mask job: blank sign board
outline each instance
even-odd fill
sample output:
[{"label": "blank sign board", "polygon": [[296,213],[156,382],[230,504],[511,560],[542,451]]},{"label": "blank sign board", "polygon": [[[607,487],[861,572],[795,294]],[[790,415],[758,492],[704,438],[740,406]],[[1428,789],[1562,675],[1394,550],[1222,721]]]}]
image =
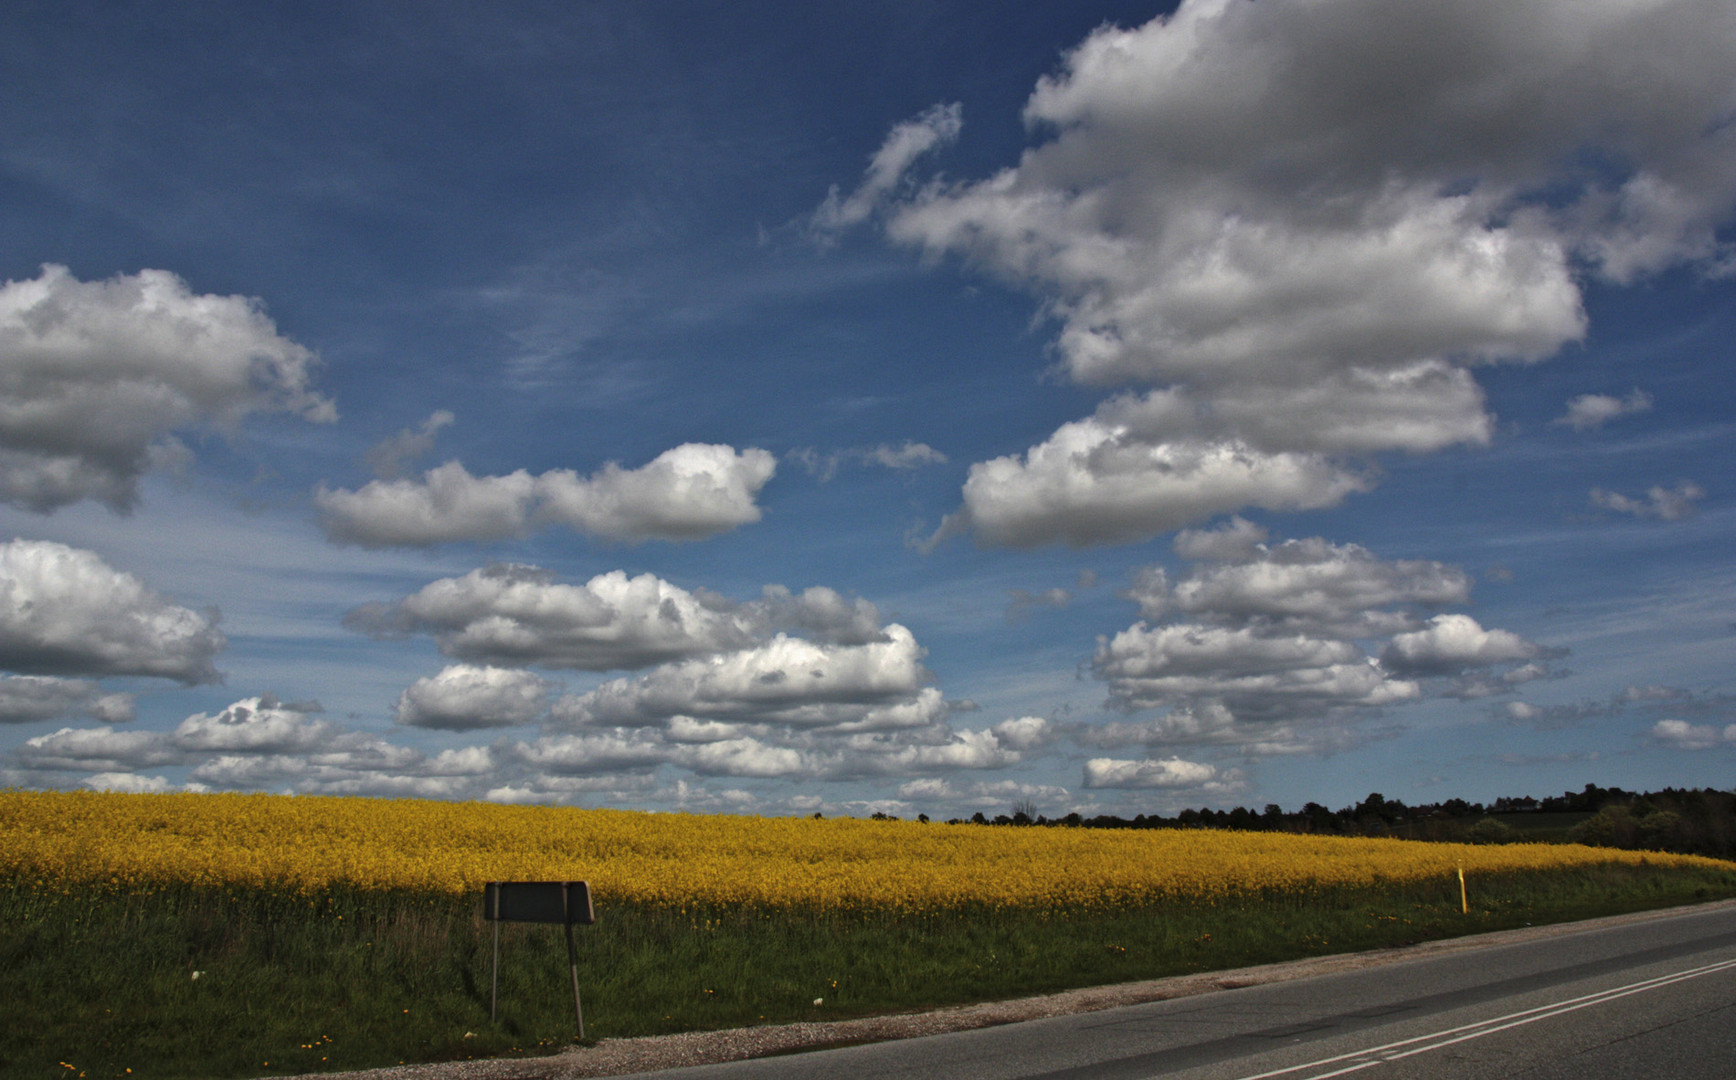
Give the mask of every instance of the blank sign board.
[{"label": "blank sign board", "polygon": [[503,921],[566,924],[592,924],[595,920],[587,881],[569,882],[491,882],[486,885],[484,918],[490,921]]}]

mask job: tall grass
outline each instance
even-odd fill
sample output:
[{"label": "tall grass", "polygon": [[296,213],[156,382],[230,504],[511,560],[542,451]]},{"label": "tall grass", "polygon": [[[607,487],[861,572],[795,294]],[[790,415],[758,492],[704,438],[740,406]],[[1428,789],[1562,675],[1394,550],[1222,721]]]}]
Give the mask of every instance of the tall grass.
[{"label": "tall grass", "polygon": [[[574,1025],[564,943],[558,927],[510,924],[501,927],[500,1020],[488,1020],[492,925],[482,921],[479,895],[330,886],[304,894],[260,887],[86,885],[70,889],[17,879],[0,887],[0,1074],[9,1077],[242,1077],[552,1050],[571,1043]],[[597,1038],[848,1016],[991,999],[1382,946],[1452,935],[1736,895],[1736,866],[1639,863],[1472,876],[1470,916],[1460,914],[1456,879],[1259,894],[1067,913],[986,904],[928,911],[627,903],[599,908],[597,924],[576,929],[588,1035]]]}]

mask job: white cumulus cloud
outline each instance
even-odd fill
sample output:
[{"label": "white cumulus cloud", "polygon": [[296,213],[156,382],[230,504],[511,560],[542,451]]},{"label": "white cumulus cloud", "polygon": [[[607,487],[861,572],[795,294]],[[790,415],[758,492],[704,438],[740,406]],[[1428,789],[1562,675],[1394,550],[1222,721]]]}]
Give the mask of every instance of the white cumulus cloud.
[{"label": "white cumulus cloud", "polygon": [[456,460],[425,472],[421,478],[377,479],[356,490],[317,488],[314,495],[322,526],[332,541],[369,547],[424,546],[452,542],[486,542],[527,535],[538,524],[560,524],[589,535],[620,542],[703,539],[761,519],[756,495],[775,473],[775,457],[762,449],[691,443],[669,449],[642,467],[628,470],[611,461],[587,478],[563,468],[534,477],[523,469],[503,476],[473,476]]},{"label": "white cumulus cloud", "polygon": [[1485,629],[1472,617],[1461,614],[1442,614],[1431,619],[1425,628],[1393,637],[1381,654],[1381,661],[1394,671],[1421,676],[1460,673],[1470,669],[1548,656],[1550,651],[1507,630]]},{"label": "white cumulus cloud", "polygon": [[307,709],[281,703],[267,695],[240,700],[213,714],[199,713],[188,717],[177,726],[172,737],[173,744],[183,751],[204,752],[281,753],[331,747],[335,730],[332,724],[311,714]]},{"label": "white cumulus cloud", "polygon": [[[661,723],[677,715],[715,719],[820,726],[897,724],[904,716],[892,706],[919,700],[926,672],[921,663],[924,652],[907,629],[893,623],[885,628],[886,640],[856,645],[827,644],[779,634],[764,644],[715,656],[665,664],[637,678],[612,680],[583,695],[557,703],[557,713],[579,726],[636,726]],[[945,711],[937,691],[928,688],[933,712]],[[912,720],[933,720],[918,713]]]},{"label": "white cumulus cloud", "polygon": [[[1736,133],[1728,122],[1736,11],[1690,0],[1627,4],[1326,0],[1305,5],[1196,0],[1134,29],[1105,26],[1090,34],[1029,97],[1024,118],[1038,140],[1016,163],[983,180],[927,186],[887,207],[887,235],[935,256],[950,255],[1036,294],[1056,323],[1061,366],[1080,384],[1157,386],[1140,404],[1150,422],[1119,427],[1103,415],[1069,425],[1027,455],[977,465],[965,493],[965,524],[986,544],[1127,542],[1240,506],[1291,508],[1329,505],[1350,492],[1337,457],[1488,442],[1494,428],[1472,370],[1478,364],[1543,360],[1587,331],[1579,277],[1589,273],[1620,284],[1685,263],[1724,274],[1736,261],[1718,232],[1736,204]],[[1607,405],[1586,401],[1575,415],[1588,424]],[[1235,458],[1234,470],[1193,465]]]},{"label": "white cumulus cloud", "polygon": [[725,445],[685,444],[666,451],[640,469],[626,470],[611,462],[587,480],[568,470],[554,470],[538,478],[538,491],[543,501],[541,516],[589,534],[626,542],[652,538],[678,540],[705,538],[761,519],[754,497],[775,472],[775,456],[756,447],[738,451]]},{"label": "white cumulus cloud", "polygon": [[818,585],[796,593],[783,586],[767,586],[759,599],[740,604],[704,591],[691,592],[650,574],[602,573],[581,585],[562,583],[542,568],[519,564],[495,564],[457,578],[441,578],[398,602],[364,604],[347,614],[343,623],[352,630],[381,637],[431,633],[443,654],[469,662],[502,666],[537,666],[597,671],[640,668],[679,659],[737,650],[762,642],[775,630],[795,630],[822,641],[856,645],[885,638],[873,604]]},{"label": "white cumulus cloud", "polygon": [[452,730],[466,730],[527,724],[539,718],[546,712],[551,686],[546,680],[524,670],[462,664],[449,666],[433,677],[419,679],[402,693],[395,710],[398,723],[408,726]]},{"label": "white cumulus cloud", "polygon": [[1054,737],[1055,730],[1046,718],[1027,716],[1003,721],[993,726],[992,731],[1000,745],[1019,751],[1029,750],[1044,745]]},{"label": "white cumulus cloud", "polygon": [[[1358,544],[1335,545],[1317,537],[1271,545],[1257,544],[1235,558],[1199,567],[1166,594],[1141,593],[1142,608],[1151,608],[1161,594],[1167,607],[1191,615],[1227,622],[1352,637],[1371,636],[1415,628],[1414,606],[1441,606],[1466,602],[1471,580],[1461,569],[1431,560],[1382,560]],[[1177,551],[1205,550],[1209,542],[1198,532],[1178,536]],[[1237,519],[1222,536],[1239,538],[1246,523]]]},{"label": "white cumulus cloud", "polygon": [[94,791],[153,794],[181,790],[198,792],[209,790],[202,784],[174,785],[163,776],[143,776],[128,772],[102,772],[86,777],[82,785]]},{"label": "white cumulus cloud", "polygon": [[101,723],[127,722],[134,718],[135,707],[133,694],[104,692],[94,681],[44,676],[0,676],[0,723],[26,723],[85,715]]},{"label": "white cumulus cloud", "polygon": [[1728,725],[1722,729],[1708,725],[1697,725],[1678,719],[1665,719],[1656,722],[1651,730],[1652,738],[1662,744],[1676,749],[1693,750],[1705,750],[1723,745],[1736,744],[1736,724]]},{"label": "white cumulus cloud", "polygon": [[1237,440],[1153,439],[1143,436],[1105,407],[1097,416],[1063,425],[1049,439],[1023,453],[972,464],[963,490],[964,508],[941,527],[944,534],[969,528],[981,543],[1021,548],[1061,542],[1074,547],[1137,541],[1227,511],[1252,505],[1280,511],[1325,508],[1368,486],[1367,478],[1314,453],[1264,452]]},{"label": "white cumulus cloud", "polygon": [[1084,766],[1084,786],[1088,788],[1160,788],[1201,787],[1216,779],[1219,771],[1213,766],[1172,757],[1164,760],[1128,760],[1105,758],[1089,759]]},{"label": "white cumulus cloud", "polygon": [[175,434],[208,426],[233,432],[250,413],[289,412],[318,423],[337,418],[332,402],[311,389],[318,360],[310,350],[280,335],[258,300],[195,293],[175,274],[155,269],[95,282],[80,282],[65,267],[48,265],[37,278],[0,284],[0,500],[42,513],[89,498],[124,512],[138,503],[138,481],[147,471],[185,459],[187,451]]},{"label": "white cumulus cloud", "polygon": [[421,546],[460,541],[488,542],[524,535],[528,528],[530,503],[537,483],[533,477],[522,469],[503,476],[473,476],[456,460],[426,471],[420,479],[375,480],[355,491],[318,487],[314,496],[323,529],[333,541],[370,547]]},{"label": "white cumulus cloud", "polygon": [[1252,630],[1182,624],[1153,628],[1140,623],[1119,633],[1098,650],[1092,661],[1095,672],[1109,684],[1112,703],[1131,710],[1202,701],[1221,702],[1240,717],[1265,718],[1324,712],[1335,708],[1381,706],[1418,698],[1420,691],[1414,682],[1394,677],[1350,643],[1297,635],[1271,637]]},{"label": "white cumulus cloud", "polygon": [[16,759],[27,769],[50,770],[89,770],[128,772],[140,768],[179,763],[183,757],[162,733],[136,730],[118,731],[108,724],[92,728],[63,727],[56,732],[27,739],[15,752]]},{"label": "white cumulus cloud", "polygon": [[206,615],[175,605],[152,591],[133,575],[113,569],[93,552],[52,542],[16,540],[0,545],[0,668],[26,674],[99,677],[124,675],[155,676],[192,684],[217,680],[213,660],[225,643],[212,615]]},{"label": "white cumulus cloud", "polygon": [[1333,544],[1319,537],[1271,543],[1264,529],[1238,516],[1215,530],[1183,530],[1173,543],[1177,553],[1196,564],[1176,582],[1162,566],[1141,567],[1123,596],[1137,605],[1144,620],[1099,641],[1090,669],[1107,684],[1110,707],[1129,713],[1156,711],[1155,717],[1109,722],[1067,721],[1061,729],[1078,744],[1103,748],[1233,744],[1252,756],[1330,752],[1391,731],[1370,726],[1387,708],[1436,695],[1471,697],[1508,693],[1521,684],[1554,674],[1544,662],[1563,654],[1504,630],[1483,628],[1467,615],[1428,612],[1469,600],[1470,578],[1459,568],[1431,560],[1386,560],[1356,544]]}]

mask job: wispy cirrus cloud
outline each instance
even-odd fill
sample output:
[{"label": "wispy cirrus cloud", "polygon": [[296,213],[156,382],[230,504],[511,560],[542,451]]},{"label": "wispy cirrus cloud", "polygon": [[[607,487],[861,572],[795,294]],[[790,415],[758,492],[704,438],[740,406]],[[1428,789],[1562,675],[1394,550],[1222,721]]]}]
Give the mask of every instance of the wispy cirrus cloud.
[{"label": "wispy cirrus cloud", "polygon": [[911,168],[921,157],[957,139],[962,127],[962,106],[958,103],[931,106],[918,116],[895,125],[872,158],[861,182],[849,195],[843,195],[837,185],[833,185],[823,203],[812,214],[808,224],[809,235],[823,245],[833,242],[839,232],[862,223],[881,210],[898,194]]},{"label": "wispy cirrus cloud", "polygon": [[1610,420],[1623,416],[1649,411],[1653,405],[1653,397],[1636,387],[1622,398],[1599,394],[1586,394],[1577,396],[1569,400],[1566,413],[1552,422],[1553,425],[1570,427],[1577,431],[1595,430]]},{"label": "wispy cirrus cloud", "polygon": [[363,459],[378,480],[395,480],[402,475],[407,464],[425,456],[432,451],[439,432],[455,423],[455,414],[448,410],[438,410],[430,414],[417,429],[406,428],[372,446]]},{"label": "wispy cirrus cloud", "polygon": [[1594,507],[1639,518],[1671,522],[1681,521],[1693,516],[1697,510],[1697,503],[1707,494],[1701,486],[1691,480],[1685,480],[1670,488],[1654,484],[1643,496],[1636,498],[1600,488],[1593,488],[1590,494],[1590,502]]},{"label": "wispy cirrus cloud", "polygon": [[824,484],[835,478],[840,467],[845,464],[875,466],[901,471],[908,471],[927,466],[947,463],[947,456],[925,443],[907,440],[900,444],[883,443],[871,446],[862,446],[827,452],[805,447],[791,451],[785,456],[801,465]]}]

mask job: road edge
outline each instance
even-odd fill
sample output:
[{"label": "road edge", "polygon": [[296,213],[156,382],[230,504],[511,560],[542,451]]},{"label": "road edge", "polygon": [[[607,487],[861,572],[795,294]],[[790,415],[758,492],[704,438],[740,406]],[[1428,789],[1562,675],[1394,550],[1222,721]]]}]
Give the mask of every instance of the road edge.
[{"label": "road edge", "polygon": [[1736,906],[1736,898],[1699,904],[1668,907],[1571,922],[1553,923],[1433,940],[1410,945],[1064,991],[1022,998],[871,1017],[603,1040],[592,1046],[570,1048],[552,1056],[407,1065],[344,1073],[305,1074],[332,1080],[567,1080],[619,1076],[849,1045],[955,1032],[1268,984],[1342,971],[1363,969],[1504,944],[1521,943]]}]

